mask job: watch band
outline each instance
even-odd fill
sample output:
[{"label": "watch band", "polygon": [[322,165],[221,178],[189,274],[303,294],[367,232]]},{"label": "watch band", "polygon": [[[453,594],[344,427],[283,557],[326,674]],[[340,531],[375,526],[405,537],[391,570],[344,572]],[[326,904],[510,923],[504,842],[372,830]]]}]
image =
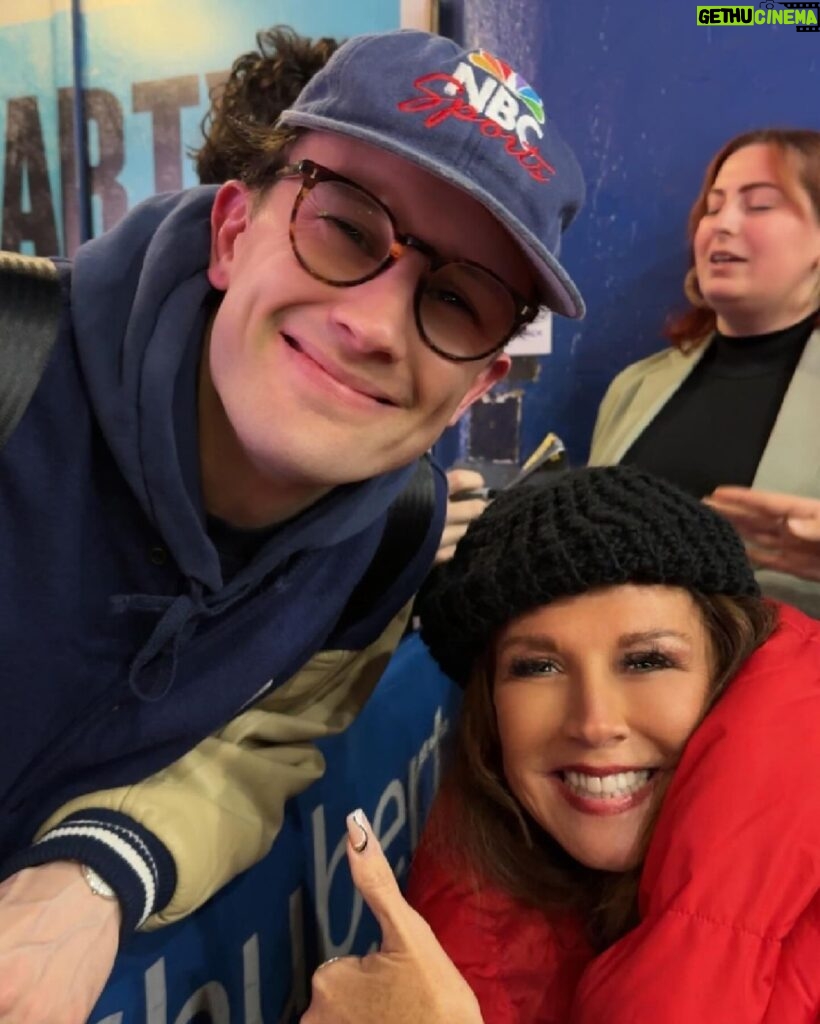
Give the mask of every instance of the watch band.
[{"label": "watch band", "polygon": [[92,892],[96,895],[108,900],[116,900],[117,896],[115,892],[109,884],[92,868],[85,864],[80,864],[80,869],[85,880]]}]

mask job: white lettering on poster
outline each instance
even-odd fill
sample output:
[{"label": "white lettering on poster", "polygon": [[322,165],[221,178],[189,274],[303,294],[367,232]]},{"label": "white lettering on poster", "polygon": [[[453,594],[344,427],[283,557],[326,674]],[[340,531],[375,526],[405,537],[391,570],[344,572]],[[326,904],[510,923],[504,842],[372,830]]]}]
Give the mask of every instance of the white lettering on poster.
[{"label": "white lettering on poster", "polygon": [[[483,113],[503,128],[516,134],[523,145],[533,142],[529,135],[534,135],[538,140],[543,139],[544,134],[541,127],[533,116],[523,110],[517,99],[499,82],[489,76],[485,77],[479,88],[474,68],[467,63],[461,62],[452,76],[465,87],[468,103],[479,113]],[[442,90],[449,95],[456,95],[457,86],[449,84]]]}]

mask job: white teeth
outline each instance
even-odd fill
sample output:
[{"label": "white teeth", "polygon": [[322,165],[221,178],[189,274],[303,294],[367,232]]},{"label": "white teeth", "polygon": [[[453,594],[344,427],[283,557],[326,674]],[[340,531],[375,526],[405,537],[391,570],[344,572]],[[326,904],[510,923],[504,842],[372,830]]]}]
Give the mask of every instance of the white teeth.
[{"label": "white teeth", "polygon": [[589,775],[585,773],[570,771],[562,773],[565,784],[574,792],[581,796],[591,797],[617,798],[627,796],[641,789],[648,781],[651,774],[649,770],[640,770],[622,772],[604,776]]}]

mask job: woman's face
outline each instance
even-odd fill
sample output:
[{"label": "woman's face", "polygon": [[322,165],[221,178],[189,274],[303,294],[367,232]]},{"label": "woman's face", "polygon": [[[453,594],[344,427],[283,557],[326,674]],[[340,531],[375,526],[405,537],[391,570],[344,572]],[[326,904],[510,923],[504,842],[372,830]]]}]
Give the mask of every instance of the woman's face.
[{"label": "woman's face", "polygon": [[697,226],[694,239],[695,266],[700,290],[708,305],[716,311],[719,328],[729,335],[765,333],[795,323],[815,310],[820,302],[820,222],[806,190],[800,185],[796,202],[783,191],[776,151],[769,144],[753,144],[734,152],[722,165],[706,198],[706,211]]},{"label": "woman's face", "polygon": [[629,584],[559,600],[513,619],[499,634],[495,643],[494,700],[506,778],[514,795],[538,823],[576,860],[595,869],[625,871],[639,863],[641,837],[687,740],[703,712],[713,672],[712,646],[700,611],[688,591],[675,587]]}]

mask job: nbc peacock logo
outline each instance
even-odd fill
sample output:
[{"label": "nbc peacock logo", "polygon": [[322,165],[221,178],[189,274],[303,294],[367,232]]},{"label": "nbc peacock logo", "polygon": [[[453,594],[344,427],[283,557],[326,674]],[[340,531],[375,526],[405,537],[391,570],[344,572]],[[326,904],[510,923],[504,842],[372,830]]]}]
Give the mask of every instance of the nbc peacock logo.
[{"label": "nbc peacock logo", "polygon": [[469,60],[472,65],[490,74],[510,92],[514,95],[528,108],[539,124],[544,124],[545,120],[544,106],[540,97],[530,84],[508,64],[482,48],[469,54]]},{"label": "nbc peacock logo", "polygon": [[444,125],[472,125],[471,130],[492,141],[489,145],[501,145],[511,159],[515,160],[535,182],[547,184],[556,176],[556,168],[539,149],[544,140],[546,116],[540,96],[510,65],[483,49],[477,49],[467,54],[452,71],[439,69],[418,76],[412,83],[417,93],[398,103],[397,109],[406,114],[423,115],[422,123],[425,129],[439,129]]}]

